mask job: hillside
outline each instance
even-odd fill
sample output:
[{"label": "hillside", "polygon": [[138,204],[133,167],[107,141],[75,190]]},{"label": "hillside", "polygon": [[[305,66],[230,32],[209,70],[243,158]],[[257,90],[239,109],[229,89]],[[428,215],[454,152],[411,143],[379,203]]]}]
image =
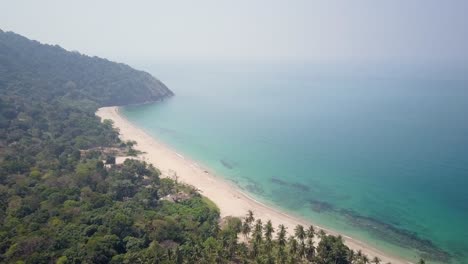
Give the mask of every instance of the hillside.
[{"label": "hillside", "polygon": [[[45,45],[11,32],[4,32],[0,30],[0,84],[3,92],[13,95],[21,96],[25,92],[32,92],[36,99],[49,100],[59,96],[71,100],[89,100],[97,103],[101,106],[134,104],[144,102],[161,100],[174,94],[163,83],[145,72],[133,69],[127,65],[113,62],[97,57],[91,57],[75,52],[69,52],[59,46]],[[27,87],[32,89],[23,89]]]}]

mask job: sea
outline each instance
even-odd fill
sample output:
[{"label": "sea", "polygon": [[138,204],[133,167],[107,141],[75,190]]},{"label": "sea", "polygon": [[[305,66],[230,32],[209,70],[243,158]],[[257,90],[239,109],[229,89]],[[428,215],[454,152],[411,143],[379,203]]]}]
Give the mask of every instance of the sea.
[{"label": "sea", "polygon": [[211,170],[262,202],[296,216],[307,219],[316,224],[362,241],[390,254],[397,255],[414,262],[423,257],[427,263],[468,263],[468,72],[463,65],[430,65],[423,63],[316,63],[310,62],[268,63],[230,62],[168,62],[137,65],[162,81],[177,95],[158,103],[124,107],[122,113],[133,123],[158,139]]}]

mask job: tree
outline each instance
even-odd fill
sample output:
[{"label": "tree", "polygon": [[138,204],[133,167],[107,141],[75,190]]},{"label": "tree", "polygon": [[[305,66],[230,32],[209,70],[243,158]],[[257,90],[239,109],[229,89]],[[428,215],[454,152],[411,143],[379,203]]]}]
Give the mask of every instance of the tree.
[{"label": "tree", "polygon": [[114,254],[115,255],[117,253],[116,248],[119,240],[117,236],[113,235],[108,235],[101,237],[102,236],[93,237],[86,243],[85,248],[85,255],[84,259],[92,263],[108,263]]},{"label": "tree", "polygon": [[299,258],[302,258],[305,254],[305,245],[304,240],[306,236],[306,233],[303,226],[301,225],[297,225],[294,230],[296,238],[300,239],[299,240],[298,254]]},{"label": "tree", "polygon": [[249,236],[251,231],[251,228],[249,224],[245,221],[242,223],[242,227],[241,232],[244,236],[244,237],[246,240]]},{"label": "tree", "polygon": [[318,236],[321,240],[325,235],[326,237],[326,234],[324,230],[322,229],[320,229],[318,233]]},{"label": "tree", "polygon": [[313,226],[311,225],[310,225],[306,232],[306,235],[308,239],[313,240],[313,239],[315,235],[315,230]]},{"label": "tree", "polygon": [[282,224],[281,223],[278,227],[279,231],[277,233],[277,240],[280,247],[284,247],[286,244],[286,227]]},{"label": "tree", "polygon": [[245,220],[250,226],[255,220],[255,218],[252,210],[248,210],[248,213],[245,219]]},{"label": "tree", "polygon": [[109,164],[114,165],[116,162],[116,157],[114,156],[108,156],[106,159],[106,164]]},{"label": "tree", "polygon": [[288,261],[292,262],[290,261],[296,262],[297,258],[298,246],[297,240],[293,237],[295,236],[290,236],[288,239],[288,251],[290,260]]},{"label": "tree", "polygon": [[255,224],[253,233],[253,237],[256,242],[262,242],[263,236],[263,231],[262,233],[263,227],[261,219],[257,219]]},{"label": "tree", "polygon": [[315,231],[313,226],[311,225],[310,225],[306,232],[307,239],[306,244],[306,258],[310,261],[312,261],[313,258],[315,253],[315,248],[313,238],[314,240]]},{"label": "tree", "polygon": [[278,247],[277,255],[277,259],[280,264],[284,264],[286,261],[286,254],[285,250],[286,242],[286,229],[284,225],[282,224],[281,223],[278,227],[277,237]]},{"label": "tree", "polygon": [[336,263],[337,264],[349,264],[347,257],[349,253],[349,249],[344,245],[341,237],[329,236],[325,235],[320,241],[317,248],[317,263],[320,264]]},{"label": "tree", "polygon": [[205,263],[216,263],[216,260],[221,247],[216,239],[212,237],[209,237],[203,244],[203,257],[202,257]]},{"label": "tree", "polygon": [[271,242],[272,240],[272,235],[274,231],[274,228],[273,228],[271,220],[268,220],[264,227],[264,231],[265,237],[266,240]]},{"label": "tree", "polygon": [[306,234],[303,226],[301,225],[297,225],[294,230],[296,238],[297,238],[301,241],[303,241],[305,238]]}]

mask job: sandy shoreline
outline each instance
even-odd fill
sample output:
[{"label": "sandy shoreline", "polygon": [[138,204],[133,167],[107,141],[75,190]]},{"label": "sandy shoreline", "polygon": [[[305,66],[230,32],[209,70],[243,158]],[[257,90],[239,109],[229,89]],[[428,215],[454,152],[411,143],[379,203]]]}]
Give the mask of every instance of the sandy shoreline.
[{"label": "sandy shoreline", "polygon": [[[114,121],[114,126],[119,129],[122,140],[134,140],[138,143],[136,148],[145,153],[140,156],[140,158],[152,164],[161,170],[163,176],[170,176],[177,172],[178,180],[194,186],[205,196],[212,200],[220,209],[221,217],[230,216],[236,216],[241,217],[245,216],[248,210],[252,210],[256,218],[261,218],[264,222],[270,219],[275,227],[283,223],[287,228],[291,232],[298,223],[306,226],[314,223],[281,212],[275,209],[265,205],[255,200],[239,190],[239,188],[225,180],[211,173],[209,169],[203,167],[150,136],[141,129],[137,127],[120,115],[118,107],[105,107],[99,109],[96,113],[102,120],[106,119],[110,119]],[[397,257],[388,255],[361,242],[348,237],[344,237],[346,245],[355,250],[361,250],[370,257],[378,256],[385,263],[390,262],[394,264],[412,263]],[[336,235],[337,233],[330,230],[324,229],[327,233]]]}]

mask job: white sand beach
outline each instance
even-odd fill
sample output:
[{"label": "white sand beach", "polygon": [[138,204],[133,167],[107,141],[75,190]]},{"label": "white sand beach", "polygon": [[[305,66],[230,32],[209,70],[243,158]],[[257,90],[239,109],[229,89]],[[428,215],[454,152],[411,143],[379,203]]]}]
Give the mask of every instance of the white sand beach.
[{"label": "white sand beach", "polygon": [[[122,140],[133,140],[137,142],[136,148],[144,153],[138,158],[151,163],[162,171],[163,176],[169,176],[176,173],[179,181],[195,186],[202,194],[213,201],[220,209],[221,217],[230,216],[234,216],[241,217],[245,216],[248,210],[253,210],[255,218],[260,218],[264,221],[271,220],[275,228],[280,224],[284,224],[290,232],[292,231],[297,224],[301,224],[305,226],[312,224],[317,227],[314,223],[283,213],[278,210],[265,205],[257,201],[240,191],[238,187],[211,172],[209,168],[205,168],[195,162],[189,158],[177,152],[153,137],[152,137],[120,115],[118,107],[105,107],[99,109],[96,113],[102,120],[107,119],[113,120],[115,127],[119,129]],[[382,263],[390,262],[394,264],[412,263],[398,257],[387,254],[357,240],[348,237],[344,237],[346,245],[355,250],[361,250],[371,258],[376,256],[382,259]],[[328,234],[338,235],[331,230],[324,229]]]}]

